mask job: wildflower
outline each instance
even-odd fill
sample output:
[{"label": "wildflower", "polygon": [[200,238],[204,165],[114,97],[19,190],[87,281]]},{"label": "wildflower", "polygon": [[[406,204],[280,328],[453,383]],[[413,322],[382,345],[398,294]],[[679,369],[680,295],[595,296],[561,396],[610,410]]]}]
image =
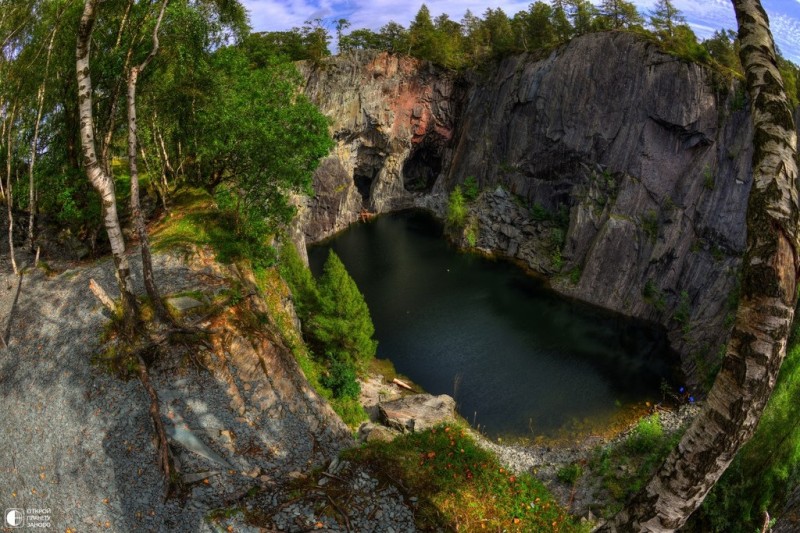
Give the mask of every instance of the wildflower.
[{"label": "wildflower", "polygon": [[684,387],[680,387],[679,389],[679,393],[681,393],[681,394],[685,392],[685,388]]},{"label": "wildflower", "polygon": [[694,403],[695,400],[693,396],[689,396],[689,403]]}]

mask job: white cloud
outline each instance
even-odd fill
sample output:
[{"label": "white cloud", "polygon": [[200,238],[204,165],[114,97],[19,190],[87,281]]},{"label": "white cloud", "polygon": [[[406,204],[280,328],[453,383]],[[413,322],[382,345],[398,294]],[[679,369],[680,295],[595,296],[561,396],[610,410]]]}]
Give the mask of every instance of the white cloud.
[{"label": "white cloud", "polygon": [[284,30],[301,26],[304,21],[324,13],[331,13],[331,9],[310,0],[244,0],[243,3],[250,13],[251,24],[256,31],[271,31]]},{"label": "white cloud", "polygon": [[770,18],[770,25],[777,45],[783,55],[796,63],[800,64],[800,21],[796,19],[783,14],[778,14]]}]

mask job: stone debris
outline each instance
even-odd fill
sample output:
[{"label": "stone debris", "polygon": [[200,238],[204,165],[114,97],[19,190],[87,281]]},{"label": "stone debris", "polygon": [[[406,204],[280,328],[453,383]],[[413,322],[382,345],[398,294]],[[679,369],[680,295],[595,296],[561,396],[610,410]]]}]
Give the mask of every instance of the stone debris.
[{"label": "stone debris", "polygon": [[[233,334],[234,350],[221,339],[217,351],[174,352],[158,358],[149,373],[161,400],[162,415],[184,486],[181,493],[163,503],[163,480],[156,461],[148,398],[137,379],[123,380],[112,375],[98,358],[103,352],[100,340],[108,318],[95,298],[85,296],[90,277],[111,293],[115,286],[113,263],[106,259],[52,276],[35,269],[24,277],[9,348],[0,352],[0,414],[13,432],[0,432],[0,473],[0,491],[8,507],[50,509],[53,527],[62,531],[167,532],[258,531],[260,526],[274,529],[268,517],[255,526],[237,509],[276,510],[293,498],[286,487],[318,466],[328,465],[341,449],[354,445],[349,431],[306,382],[292,357],[266,336],[256,343]],[[201,290],[211,295],[234,274],[168,253],[154,255],[156,279],[164,295]],[[143,295],[138,254],[131,254],[134,287]],[[0,291],[0,312],[8,316],[15,291]],[[236,333],[236,324],[229,324],[226,331]]]},{"label": "stone debris", "polygon": [[360,467],[354,467],[345,461],[338,469],[335,477],[321,476],[314,488],[304,490],[303,494],[298,500],[276,510],[272,515],[272,524],[280,531],[307,531],[312,529],[335,532],[387,532],[408,533],[416,531],[414,516],[415,498],[405,498],[396,487],[381,482]]},{"label": "stone debris", "polygon": [[417,394],[403,397],[397,400],[380,403],[379,408],[381,421],[388,427],[403,432],[409,432],[422,431],[447,421],[453,420],[455,416],[455,400],[447,395],[433,396],[429,394]]}]

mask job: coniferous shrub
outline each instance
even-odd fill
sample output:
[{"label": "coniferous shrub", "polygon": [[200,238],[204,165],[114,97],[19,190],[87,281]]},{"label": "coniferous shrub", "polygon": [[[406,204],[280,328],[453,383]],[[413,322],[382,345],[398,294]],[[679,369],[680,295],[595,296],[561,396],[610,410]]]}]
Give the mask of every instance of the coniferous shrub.
[{"label": "coniferous shrub", "polygon": [[465,225],[467,213],[467,207],[465,199],[460,186],[456,186],[450,194],[449,199],[447,213],[447,223],[452,227],[461,228]]},{"label": "coniferous shrub", "polygon": [[366,302],[338,256],[331,251],[323,268],[323,275],[316,281],[291,244],[283,245],[281,256],[281,274],[292,290],[296,310],[302,322],[305,337],[316,356],[315,361],[320,367],[320,384],[332,393],[334,399],[340,400],[357,399],[360,392],[360,387],[357,380],[358,374],[364,371],[375,355],[377,343],[372,339],[374,328]]},{"label": "coniferous shrub", "polygon": [[367,305],[361,293],[339,258],[334,252],[330,251],[318,283],[320,301],[319,312],[311,321],[311,327],[316,341],[325,347],[325,353],[334,360],[350,365],[358,372],[363,372],[370,360],[374,358],[378,342],[373,340],[374,328]]},{"label": "coniferous shrub", "polygon": [[303,262],[293,244],[287,243],[281,247],[281,275],[292,291],[295,309],[301,321],[306,322],[319,308],[319,292],[315,281],[309,269]]}]

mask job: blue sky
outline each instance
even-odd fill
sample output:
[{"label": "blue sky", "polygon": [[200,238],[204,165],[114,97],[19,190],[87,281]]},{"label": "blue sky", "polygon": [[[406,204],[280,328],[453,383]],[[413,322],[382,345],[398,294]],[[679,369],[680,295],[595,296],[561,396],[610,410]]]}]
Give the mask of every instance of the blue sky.
[{"label": "blue sky", "polygon": [[[305,20],[319,18],[332,21],[341,18],[347,18],[352,24],[351,29],[364,27],[376,30],[389,21],[393,20],[407,27],[423,1],[406,2],[395,0],[243,0],[243,4],[249,9],[253,30],[260,31],[282,30],[302,25]],[[769,15],[771,26],[776,42],[784,56],[800,65],[800,0],[762,0],[762,4]],[[709,37],[715,30],[723,28],[737,28],[731,2],[727,0],[672,0],[683,13],[689,23],[700,38]],[[526,9],[532,1],[498,0],[494,1],[476,0],[426,0],[426,4],[434,17],[445,12],[454,20],[460,20],[466,10],[470,9],[475,15],[480,15],[489,7],[500,7],[510,16],[519,11]],[[644,15],[652,8],[656,0],[633,0]]]}]

